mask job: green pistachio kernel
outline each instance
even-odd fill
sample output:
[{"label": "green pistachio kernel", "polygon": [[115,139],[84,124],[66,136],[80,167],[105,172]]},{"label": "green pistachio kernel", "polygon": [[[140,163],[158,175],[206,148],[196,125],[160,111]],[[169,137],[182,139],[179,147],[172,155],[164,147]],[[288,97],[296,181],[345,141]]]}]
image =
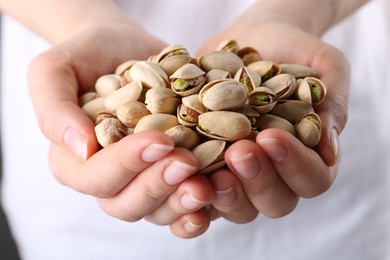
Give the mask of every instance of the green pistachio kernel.
[{"label": "green pistachio kernel", "polygon": [[262,106],[267,105],[270,103],[271,103],[271,99],[269,95],[263,94],[260,94],[256,95],[252,95],[254,96],[250,97],[249,102],[250,105],[258,106]]},{"label": "green pistachio kernel", "polygon": [[307,120],[315,124],[317,128],[317,129],[321,129],[321,125],[319,121],[312,116],[308,116],[304,118],[306,119],[304,120]]},{"label": "green pistachio kernel", "polygon": [[188,88],[189,84],[188,80],[179,78],[177,79],[175,79],[172,83],[172,88],[176,90],[177,91],[182,92],[186,90]]},{"label": "green pistachio kernel", "polygon": [[249,93],[254,89],[249,76],[247,75],[243,75],[240,80],[240,81],[245,87],[248,93]]},{"label": "green pistachio kernel", "polygon": [[309,87],[310,86],[312,102],[315,103],[319,102],[321,99],[323,95],[322,88],[317,84],[313,82],[309,82],[308,80]]}]

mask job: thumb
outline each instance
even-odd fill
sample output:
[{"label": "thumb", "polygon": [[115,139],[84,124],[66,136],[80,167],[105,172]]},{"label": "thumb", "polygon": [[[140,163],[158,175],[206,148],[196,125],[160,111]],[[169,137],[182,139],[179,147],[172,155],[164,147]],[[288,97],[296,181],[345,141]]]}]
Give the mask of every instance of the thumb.
[{"label": "thumb", "polygon": [[97,151],[99,147],[94,132],[94,124],[82,109],[78,106],[78,86],[76,73],[72,70],[72,66],[68,57],[62,52],[55,49],[51,49],[35,58],[30,65],[28,75],[29,91],[40,128],[43,133],[49,140],[71,152],[76,157],[81,160],[85,160]]}]

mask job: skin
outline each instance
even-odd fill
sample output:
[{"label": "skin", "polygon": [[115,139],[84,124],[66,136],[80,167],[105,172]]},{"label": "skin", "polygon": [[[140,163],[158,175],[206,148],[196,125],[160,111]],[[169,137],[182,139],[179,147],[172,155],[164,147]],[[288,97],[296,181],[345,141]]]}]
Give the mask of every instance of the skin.
[{"label": "skin", "polygon": [[93,124],[77,104],[78,96],[90,90],[99,76],[113,71],[118,64],[129,59],[145,59],[161,50],[166,44],[146,31],[120,10],[111,0],[94,1],[92,6],[88,0],[58,0],[37,2],[18,0],[12,1],[0,0],[0,9],[14,17],[51,42],[54,46],[33,60],[28,73],[29,89],[39,124],[43,133],[52,143],[49,155],[49,163],[52,171],[57,180],[75,190],[96,197],[103,210],[113,217],[132,222],[143,218],[158,225],[169,225],[173,234],[180,237],[189,238],[199,236],[207,230],[211,220],[221,216],[234,223],[247,223],[261,213],[274,218],[290,213],[295,207],[300,197],[310,198],[319,195],[330,187],[336,175],[338,158],[338,135],[343,129],[347,119],[347,102],[349,82],[349,67],[343,55],[337,50],[317,39],[323,32],[362,5],[366,1],[322,1],[313,6],[314,1],[303,0],[298,3],[290,1],[258,1],[241,17],[220,33],[206,40],[198,54],[213,50],[223,39],[239,39],[240,46],[251,46],[259,50],[263,58],[279,62],[292,62],[305,64],[312,67],[329,88],[327,100],[318,107],[318,112],[323,121],[324,131],[319,145],[314,149],[307,149],[294,137],[282,130],[272,129],[260,132],[255,142],[242,140],[229,147],[225,158],[229,167],[215,172],[208,177],[195,175],[199,165],[197,159],[187,150],[173,147],[173,141],[163,134],[151,131],[128,136],[116,143],[100,151],[93,130]]}]

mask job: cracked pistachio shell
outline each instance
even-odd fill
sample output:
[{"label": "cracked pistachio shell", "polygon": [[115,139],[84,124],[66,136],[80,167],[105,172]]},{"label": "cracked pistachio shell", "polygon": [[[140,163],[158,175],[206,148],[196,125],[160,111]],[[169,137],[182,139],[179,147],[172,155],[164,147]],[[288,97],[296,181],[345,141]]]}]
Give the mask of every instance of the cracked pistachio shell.
[{"label": "cracked pistachio shell", "polygon": [[108,112],[104,105],[105,101],[105,97],[99,97],[94,99],[82,106],[82,110],[84,110],[90,119],[91,119],[94,123],[96,119],[96,115],[101,112]]},{"label": "cracked pistachio shell", "polygon": [[251,123],[248,118],[244,115],[240,113],[229,111],[211,111],[199,115],[197,128],[198,132],[210,138],[228,141],[235,141],[246,138],[251,132]]},{"label": "cracked pistachio shell", "polygon": [[297,100],[285,100],[287,101],[279,102],[271,112],[271,114],[281,117],[287,120],[293,124],[295,124],[302,118],[306,115],[311,113],[314,112],[314,108],[309,104],[305,102]]},{"label": "cracked pistachio shell", "polygon": [[221,42],[220,42],[216,49],[218,51],[224,51],[231,52],[237,54],[240,48],[238,42],[235,40],[225,40]]},{"label": "cracked pistachio shell", "polygon": [[295,77],[293,75],[289,74],[279,74],[263,83],[262,85],[271,89],[276,95],[278,99],[288,99],[294,92],[297,86]]},{"label": "cracked pistachio shell", "polygon": [[236,80],[230,79],[226,79],[224,80],[219,80],[213,81],[207,84],[200,90],[199,95],[200,100],[204,105],[204,106],[210,110],[228,110],[237,109],[244,105],[246,101],[247,97],[247,91],[244,85]]},{"label": "cracked pistachio shell", "polygon": [[142,85],[140,81],[132,81],[132,82],[116,90],[107,96],[104,103],[108,111],[115,114],[118,108],[127,102],[136,101],[141,97],[142,91]]},{"label": "cracked pistachio shell", "polygon": [[259,74],[261,76],[262,82],[264,82],[273,77],[276,75],[280,74],[281,70],[279,66],[273,62],[271,61],[267,61],[261,60],[259,61],[258,61],[248,64],[247,67],[252,70]]},{"label": "cracked pistachio shell", "polygon": [[97,125],[103,121],[104,119],[109,118],[115,118],[115,117],[112,113],[104,111],[100,112],[96,114],[95,125]]},{"label": "cracked pistachio shell", "polygon": [[222,140],[209,140],[198,145],[192,150],[193,154],[197,157],[200,163],[200,169],[199,174],[205,174],[210,173],[224,166],[226,163],[224,159],[224,156],[226,148],[226,142]]},{"label": "cracked pistachio shell", "polygon": [[244,64],[240,57],[237,55],[231,52],[223,51],[214,51],[199,57],[198,62],[200,68],[207,72],[213,69],[218,69],[226,71],[228,71],[230,75],[235,75],[236,73]]},{"label": "cracked pistachio shell", "polygon": [[170,76],[171,82],[171,89],[177,94],[181,96],[186,96],[191,95],[197,93],[206,81],[205,72],[196,65],[191,63],[188,63],[179,68],[175,73]]},{"label": "cracked pistachio shell", "polygon": [[167,135],[174,141],[176,147],[182,147],[187,149],[191,149],[198,145],[200,142],[200,138],[198,134],[193,130],[190,128],[183,125],[179,125],[170,128],[164,132]]},{"label": "cracked pistachio shell", "polygon": [[281,71],[281,73],[285,73],[293,75],[294,77],[298,79],[298,78],[311,77],[316,75],[316,74],[315,70],[307,66],[300,64],[282,63],[284,64],[279,64]]},{"label": "cracked pistachio shell", "polygon": [[244,66],[238,70],[234,77],[234,79],[242,83],[245,87],[247,91],[248,94],[256,88],[259,87],[261,83],[261,76],[252,70]]},{"label": "cracked pistachio shell", "polygon": [[276,128],[283,129],[289,132],[293,135],[295,135],[295,130],[294,126],[290,122],[283,118],[270,114],[262,114],[262,115],[256,118],[256,125],[258,126],[259,130],[262,130],[272,128]]},{"label": "cracked pistachio shell", "polygon": [[239,50],[237,54],[243,61],[245,66],[250,64],[254,62],[261,61],[262,59],[262,58],[259,52],[255,49],[251,47],[244,47]]},{"label": "cracked pistachio shell", "polygon": [[79,98],[79,106],[81,107],[85,105],[87,103],[93,100],[94,99],[98,98],[100,96],[94,91],[90,92],[88,92],[84,94],[80,97]]},{"label": "cracked pistachio shell", "polygon": [[248,104],[258,111],[260,113],[267,113],[271,111],[276,105],[277,104],[276,95],[272,90],[266,87],[258,87],[248,94]]},{"label": "cracked pistachio shell", "polygon": [[161,67],[166,73],[169,77],[171,75],[182,66],[191,62],[192,58],[188,50],[184,47],[180,45],[170,45],[165,48],[156,56],[155,60]]},{"label": "cracked pistachio shell", "polygon": [[114,118],[106,118],[97,125],[94,128],[98,143],[103,147],[106,147],[111,144],[118,141],[127,135],[127,129],[118,119]]},{"label": "cracked pistachio shell", "polygon": [[198,117],[200,113],[204,113],[208,110],[204,106],[199,99],[199,95],[198,94],[194,94],[189,96],[182,98],[182,104],[178,106],[177,110],[177,114],[178,120],[182,125],[187,126],[196,126],[198,121]]},{"label": "cracked pistachio shell", "polygon": [[312,147],[316,146],[319,142],[321,137],[322,131],[322,125],[320,117],[315,113],[310,113],[302,118],[295,126],[296,136],[304,145],[308,147]]},{"label": "cracked pistachio shell", "polygon": [[177,107],[180,103],[180,99],[178,97],[171,89],[167,88],[150,88],[146,93],[145,99],[145,103],[147,108],[152,114],[159,113],[175,114],[176,112]]},{"label": "cracked pistachio shell", "polygon": [[216,69],[212,69],[206,73],[206,82],[208,83],[215,80],[226,79],[232,78],[231,77],[231,75],[227,71]]},{"label": "cracked pistachio shell", "polygon": [[121,83],[122,79],[119,75],[111,74],[107,74],[99,77],[95,83],[95,89],[99,96],[103,97],[107,96],[116,90],[122,87]]},{"label": "cracked pistachio shell", "polygon": [[124,62],[117,66],[114,73],[117,75],[122,76],[124,75],[125,71],[129,70],[138,60],[128,60]]},{"label": "cracked pistachio shell", "polygon": [[314,77],[308,77],[298,80],[297,88],[295,92],[295,95],[297,99],[307,102],[311,104],[316,105],[320,104],[324,99],[326,95],[327,91],[326,85],[320,80]]},{"label": "cracked pistachio shell", "polygon": [[137,101],[133,101],[125,104],[124,104],[117,109],[116,115],[119,121],[120,120],[126,127],[130,128],[134,128],[136,126],[140,119],[150,114],[151,114],[144,103]]},{"label": "cracked pistachio shell", "polygon": [[170,128],[180,124],[179,123],[176,116],[168,114],[149,114],[151,115],[147,115],[140,119],[138,123],[134,129],[134,133],[136,133],[149,130],[157,130],[161,132],[164,132]]},{"label": "cracked pistachio shell", "polygon": [[133,81],[138,80],[142,82],[143,87],[147,88],[162,87],[169,87],[169,80],[167,75],[161,67],[157,64],[152,62],[146,61],[139,61],[134,63],[132,67],[125,72],[125,77]]}]

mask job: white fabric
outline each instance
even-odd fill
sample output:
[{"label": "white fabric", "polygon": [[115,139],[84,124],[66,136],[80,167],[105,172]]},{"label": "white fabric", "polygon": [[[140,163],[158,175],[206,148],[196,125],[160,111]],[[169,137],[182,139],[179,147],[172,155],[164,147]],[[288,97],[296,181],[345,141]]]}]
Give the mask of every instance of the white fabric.
[{"label": "white fabric", "polygon": [[[385,259],[389,254],[390,203],[388,199],[389,183],[390,121],[388,100],[390,100],[390,70],[388,63],[390,56],[390,5],[388,0],[377,0],[370,3],[327,34],[324,39],[342,49],[350,60],[353,68],[351,89],[349,123],[341,137],[343,158],[337,180],[330,190],[317,198],[301,201],[297,209],[287,217],[274,220],[261,217],[248,224],[236,225],[221,219],[212,223],[208,232],[199,238],[188,240],[175,238],[166,227],[158,227],[143,221],[136,223],[127,223],[111,218],[102,212],[93,198],[79,194],[57,183],[49,171],[47,164],[48,143],[38,129],[26,86],[26,70],[31,59],[50,45],[8,17],[3,17],[2,31],[1,118],[4,167],[3,202],[23,259],[35,260],[50,259],[62,260],[109,259],[185,259],[192,260],[203,259],[330,260],[368,260]],[[124,1],[120,4],[138,21],[167,42],[182,44],[194,52],[205,38],[220,29],[252,1],[217,0],[187,1],[174,0],[166,1]],[[147,13],[142,7],[148,2]],[[195,21],[199,29],[192,29]]]}]

